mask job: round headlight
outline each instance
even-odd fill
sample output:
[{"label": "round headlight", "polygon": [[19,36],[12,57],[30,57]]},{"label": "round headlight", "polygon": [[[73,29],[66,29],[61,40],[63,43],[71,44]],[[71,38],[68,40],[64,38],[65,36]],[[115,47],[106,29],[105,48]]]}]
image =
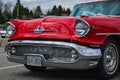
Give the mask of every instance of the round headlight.
[{"label": "round headlight", "polygon": [[77,20],[75,24],[75,34],[79,37],[83,37],[84,36],[89,32],[90,28],[89,24],[85,21],[83,20]]},{"label": "round headlight", "polygon": [[13,35],[15,32],[15,28],[13,24],[9,23],[7,23],[7,25],[6,32],[9,37]]}]

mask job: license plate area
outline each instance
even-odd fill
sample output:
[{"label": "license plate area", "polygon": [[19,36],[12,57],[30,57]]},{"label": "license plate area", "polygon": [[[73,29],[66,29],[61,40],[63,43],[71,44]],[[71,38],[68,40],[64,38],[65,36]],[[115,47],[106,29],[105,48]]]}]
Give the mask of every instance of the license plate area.
[{"label": "license plate area", "polygon": [[33,66],[37,66],[41,67],[42,65],[42,58],[40,56],[34,55],[27,55],[26,62],[27,60],[27,65]]}]

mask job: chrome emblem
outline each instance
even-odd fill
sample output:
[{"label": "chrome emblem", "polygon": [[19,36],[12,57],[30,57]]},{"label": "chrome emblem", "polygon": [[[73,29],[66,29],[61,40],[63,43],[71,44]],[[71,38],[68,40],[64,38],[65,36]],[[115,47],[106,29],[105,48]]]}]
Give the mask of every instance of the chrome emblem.
[{"label": "chrome emblem", "polygon": [[38,26],[38,27],[34,29],[34,33],[38,34],[44,32],[44,28],[43,28],[40,26]]}]

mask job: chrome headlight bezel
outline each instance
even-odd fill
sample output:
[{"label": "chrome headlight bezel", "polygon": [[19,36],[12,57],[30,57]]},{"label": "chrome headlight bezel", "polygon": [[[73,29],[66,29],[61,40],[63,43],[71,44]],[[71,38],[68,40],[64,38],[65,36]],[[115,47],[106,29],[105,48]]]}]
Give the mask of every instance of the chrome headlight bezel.
[{"label": "chrome headlight bezel", "polygon": [[75,35],[78,37],[83,37],[88,34],[88,33],[90,30],[90,26],[85,20],[79,19],[75,21],[74,28]]},{"label": "chrome headlight bezel", "polygon": [[6,25],[7,26],[6,29],[6,33],[8,36],[9,37],[13,36],[15,34],[16,30],[16,28],[11,22],[7,22]]}]

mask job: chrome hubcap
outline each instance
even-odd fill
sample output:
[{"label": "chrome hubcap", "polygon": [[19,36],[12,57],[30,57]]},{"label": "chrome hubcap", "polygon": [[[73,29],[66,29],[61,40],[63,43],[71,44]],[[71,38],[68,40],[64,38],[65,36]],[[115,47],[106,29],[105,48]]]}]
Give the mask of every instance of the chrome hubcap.
[{"label": "chrome hubcap", "polygon": [[103,62],[104,60],[104,65],[105,71],[109,74],[114,74],[115,70],[116,71],[118,64],[118,54],[117,47],[113,44],[112,43],[108,45],[105,50],[104,54],[104,58]]}]

